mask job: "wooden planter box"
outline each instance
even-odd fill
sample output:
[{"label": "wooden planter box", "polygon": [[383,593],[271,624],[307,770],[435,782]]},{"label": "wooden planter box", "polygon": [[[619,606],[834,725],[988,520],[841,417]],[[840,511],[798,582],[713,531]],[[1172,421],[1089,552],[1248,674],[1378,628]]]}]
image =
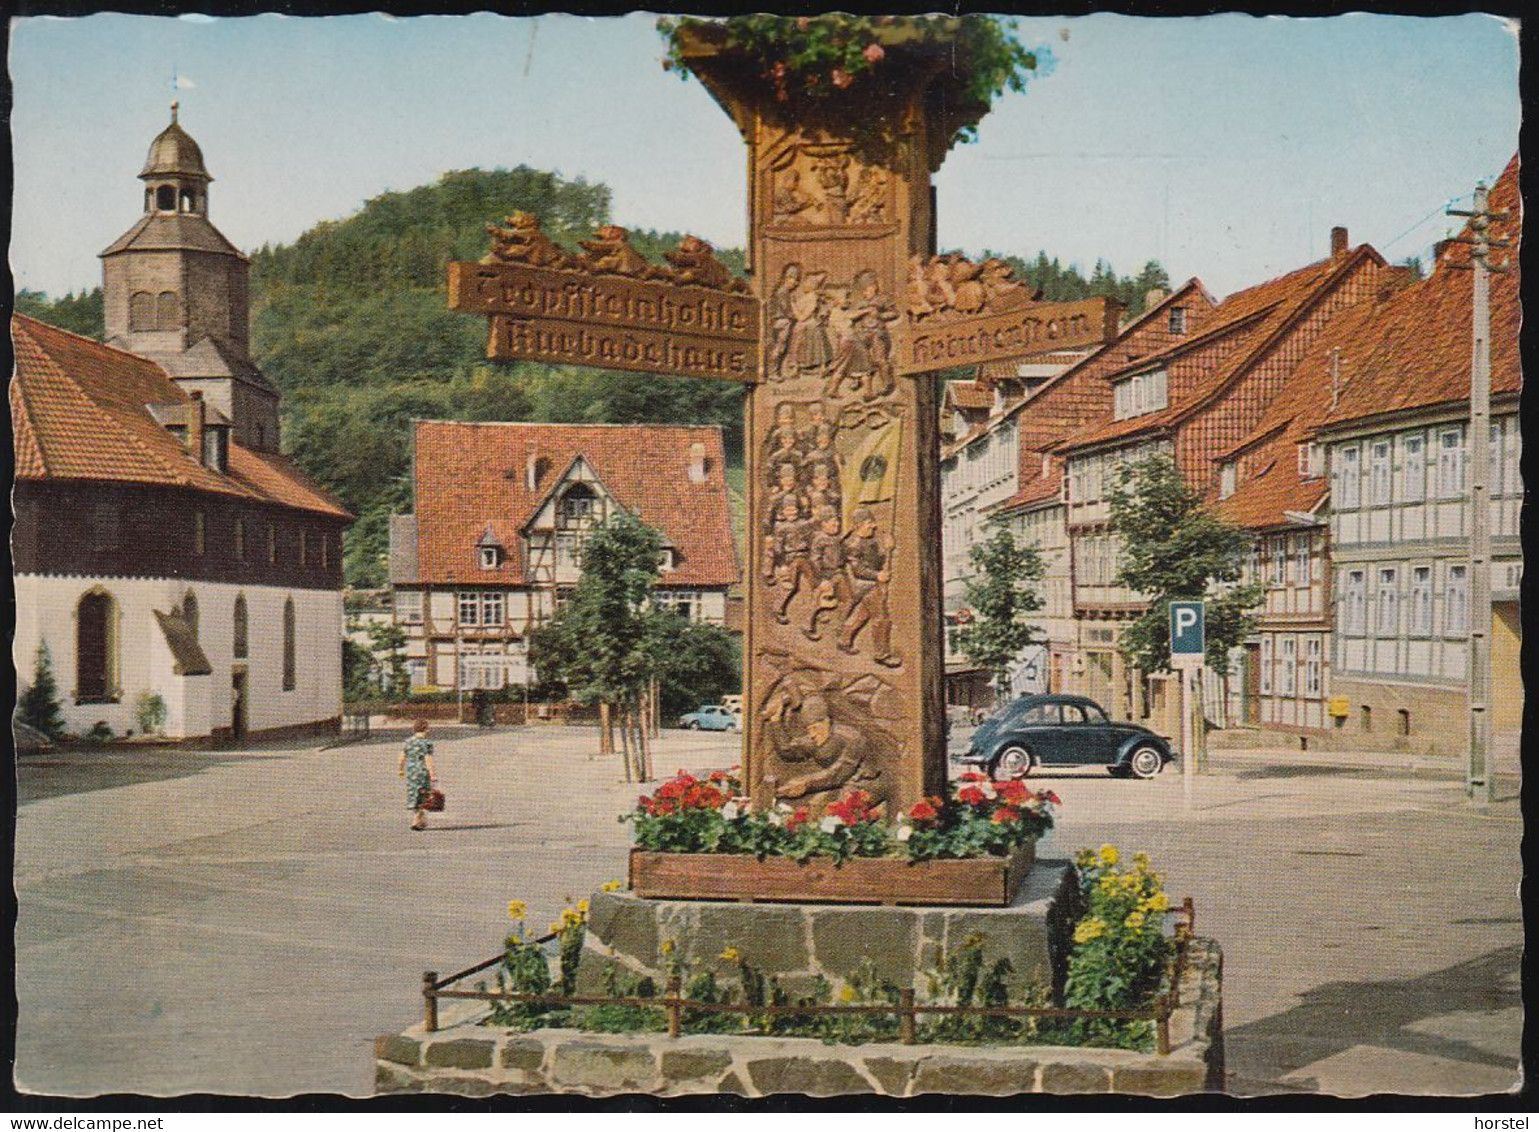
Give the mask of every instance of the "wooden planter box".
[{"label": "wooden planter box", "polygon": [[892,858],[850,858],[838,864],[827,858],[814,858],[804,863],[785,858],[732,854],[650,852],[632,848],[629,867],[629,885],[636,895],[647,898],[772,902],[1008,906],[1035,861],[1035,842],[1025,844],[1009,856],[954,860],[909,861]]}]

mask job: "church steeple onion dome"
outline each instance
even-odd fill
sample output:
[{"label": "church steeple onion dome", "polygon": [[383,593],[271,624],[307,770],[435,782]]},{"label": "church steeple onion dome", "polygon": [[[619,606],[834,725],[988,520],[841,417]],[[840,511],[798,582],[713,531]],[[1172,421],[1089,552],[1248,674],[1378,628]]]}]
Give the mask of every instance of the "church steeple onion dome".
[{"label": "church steeple onion dome", "polygon": [[207,171],[199,144],[177,123],[178,103],[173,102],[171,108],[171,122],[151,143],[144,168],[138,176],[142,179],[169,177],[197,179],[207,182],[213,179]]}]

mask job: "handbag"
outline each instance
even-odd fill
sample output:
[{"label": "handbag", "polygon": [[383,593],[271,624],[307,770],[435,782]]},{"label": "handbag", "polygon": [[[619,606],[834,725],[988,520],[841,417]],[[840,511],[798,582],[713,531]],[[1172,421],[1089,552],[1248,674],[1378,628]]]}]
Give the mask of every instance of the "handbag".
[{"label": "handbag", "polygon": [[430,812],[442,812],[445,807],[445,796],[443,792],[435,788],[428,788],[419,796],[420,808]]}]

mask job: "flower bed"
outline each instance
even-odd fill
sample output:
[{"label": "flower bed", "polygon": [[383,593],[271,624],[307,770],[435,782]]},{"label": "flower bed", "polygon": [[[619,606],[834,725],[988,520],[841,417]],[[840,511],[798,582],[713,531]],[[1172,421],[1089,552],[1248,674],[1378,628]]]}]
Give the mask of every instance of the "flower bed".
[{"label": "flower bed", "polygon": [[928,797],[888,822],[867,791],[851,790],[816,816],[809,807],[780,803],[769,809],[753,809],[733,772],[716,771],[702,779],[682,772],[650,795],[640,797],[636,811],[626,817],[637,830],[630,871],[631,888],[640,896],[657,898],[1007,905],[1034,861],[1034,844],[1052,825],[1057,796],[1047,791],[1033,793],[1021,781],[994,783],[982,774],[970,773],[954,785],[951,798]]}]

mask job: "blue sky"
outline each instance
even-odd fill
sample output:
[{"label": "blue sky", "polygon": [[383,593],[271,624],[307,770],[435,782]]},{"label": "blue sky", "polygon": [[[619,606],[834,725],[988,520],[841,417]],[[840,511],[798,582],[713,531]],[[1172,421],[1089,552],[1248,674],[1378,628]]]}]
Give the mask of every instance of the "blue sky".
[{"label": "blue sky", "polygon": [[[183,77],[181,121],[201,143],[213,177],[211,218],[242,249],[291,240],[319,220],[346,217],[377,193],[424,184],[448,169],[526,164],[609,184],[617,221],[633,226],[692,231],[722,245],[742,244],[745,226],[743,149],[734,127],[699,85],[663,72],[652,18],[509,17],[161,18],[107,14],[78,19],[28,18],[13,23],[15,189],[11,259],[18,286],[59,293],[100,283],[98,252],[138,218],[144,150],[167,120],[173,70]],[[1158,257],[1178,280],[1196,274],[1219,296],[1324,255],[1333,223],[1397,259],[1422,252],[1451,225],[1440,206],[1498,173],[1518,145],[1517,35],[1504,21],[1482,15],[1425,18],[1358,15],[1310,20],[1233,15],[1165,20],[1099,15],[1020,21],[1023,41],[1051,45],[1057,65],[1022,95],[1006,95],[982,125],[978,142],[955,149],[938,177],[940,244],[1034,255],[1040,247],[1088,270],[1099,254],[1125,274]]]}]

